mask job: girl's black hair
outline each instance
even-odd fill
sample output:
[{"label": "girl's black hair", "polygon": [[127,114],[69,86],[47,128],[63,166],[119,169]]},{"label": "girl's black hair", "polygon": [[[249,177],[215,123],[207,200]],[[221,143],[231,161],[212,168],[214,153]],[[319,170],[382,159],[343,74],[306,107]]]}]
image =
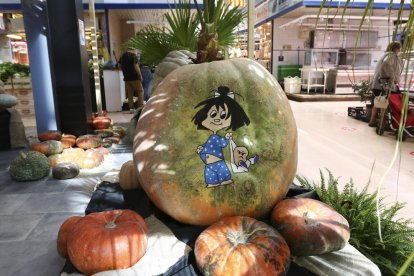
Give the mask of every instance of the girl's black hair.
[{"label": "girl's black hair", "polygon": [[250,120],[246,114],[241,106],[233,99],[229,96],[230,90],[227,86],[220,86],[216,92],[220,95],[217,97],[213,96],[201,102],[195,106],[195,109],[201,106],[204,106],[193,116],[192,120],[197,127],[196,129],[209,130],[201,124],[208,117],[208,112],[212,106],[216,106],[216,108],[222,107],[223,110],[227,104],[228,109],[228,113],[226,119],[232,116],[230,125],[227,130],[231,129],[234,131],[243,126],[250,124]]}]

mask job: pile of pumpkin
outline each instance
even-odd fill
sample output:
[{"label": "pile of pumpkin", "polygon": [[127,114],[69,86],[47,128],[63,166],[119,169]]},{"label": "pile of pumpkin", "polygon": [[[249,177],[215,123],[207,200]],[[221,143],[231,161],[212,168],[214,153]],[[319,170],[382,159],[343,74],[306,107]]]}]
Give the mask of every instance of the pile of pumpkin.
[{"label": "pile of pumpkin", "polygon": [[[292,256],[307,256],[323,254],[342,249],[348,241],[350,236],[349,226],[345,218],[327,205],[319,201],[311,199],[285,199],[278,203],[273,210],[270,219],[271,226],[263,222],[250,217],[240,216],[225,217],[204,230],[197,238],[194,250],[197,266],[204,275],[286,275],[289,269]],[[87,275],[109,270],[124,269],[135,265],[145,254],[147,250],[149,231],[142,217],[132,210],[114,210],[89,214],[83,217],[75,216],[68,218],[59,229],[57,240],[57,250],[62,257],[69,258],[74,266],[81,272]]]},{"label": "pile of pumpkin", "polygon": [[95,117],[93,120],[94,134],[82,135],[78,137],[71,134],[63,134],[59,131],[51,130],[38,135],[38,141],[31,143],[29,152],[20,154],[16,159],[12,161],[9,171],[11,178],[17,181],[34,181],[49,175],[50,168],[52,168],[53,177],[59,179],[68,179],[76,177],[79,173],[81,169],[91,169],[97,167],[104,161],[104,157],[109,154],[108,148],[114,144],[118,144],[125,134],[125,128],[117,126],[112,126],[112,120],[108,117]]},{"label": "pile of pumpkin", "polygon": [[[350,236],[349,225],[343,217],[330,207],[322,202],[311,199],[285,199],[278,203],[271,212],[270,225],[250,217],[240,216],[225,217],[209,227],[200,234],[196,241],[194,250],[198,268],[205,275],[286,275],[289,269],[292,256],[307,256],[323,254],[338,250],[344,247]],[[84,217],[76,216],[71,217],[62,224],[58,233],[57,246],[59,254],[65,258],[69,258],[74,266],[81,272],[87,275],[109,270],[123,269],[133,266],[144,256],[147,249],[149,230],[141,216],[131,210],[114,210],[90,214]],[[140,188],[132,159],[122,165],[119,177],[120,186],[125,190]]]}]

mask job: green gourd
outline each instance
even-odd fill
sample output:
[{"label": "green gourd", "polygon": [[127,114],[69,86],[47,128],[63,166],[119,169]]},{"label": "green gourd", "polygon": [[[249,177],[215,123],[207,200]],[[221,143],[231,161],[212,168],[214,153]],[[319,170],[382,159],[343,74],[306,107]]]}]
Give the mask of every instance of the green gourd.
[{"label": "green gourd", "polygon": [[40,179],[49,175],[50,171],[50,167],[48,158],[43,154],[36,151],[30,151],[26,152],[21,152],[17,158],[12,161],[9,169],[9,173],[12,179],[18,181],[32,181]]}]

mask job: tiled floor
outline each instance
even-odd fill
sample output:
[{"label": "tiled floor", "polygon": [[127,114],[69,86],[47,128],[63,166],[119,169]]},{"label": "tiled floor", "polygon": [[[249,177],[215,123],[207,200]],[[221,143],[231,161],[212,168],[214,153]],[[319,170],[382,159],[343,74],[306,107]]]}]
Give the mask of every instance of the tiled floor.
[{"label": "tiled floor", "polygon": [[[0,152],[0,275],[37,275],[41,276],[58,275],[65,261],[58,256],[56,249],[56,237],[60,224],[70,215],[83,213],[95,186],[106,171],[120,167],[122,163],[132,158],[132,153],[120,149],[98,170],[83,174],[73,180],[59,181],[51,177],[36,182],[18,183],[10,180],[7,170],[10,161],[17,155],[18,151]],[[343,184],[352,177],[357,187],[363,187],[368,181],[373,163],[375,162],[372,178],[371,191],[377,185],[392,158],[396,143],[393,135],[387,133],[382,137],[375,134],[375,130],[365,123],[347,116],[347,106],[363,105],[358,102],[320,102],[306,103],[290,102],[297,122],[299,141],[299,152],[298,173],[312,180],[319,180],[319,169],[328,168],[336,176],[340,176]],[[401,215],[414,219],[414,214],[408,210],[414,210],[414,139],[410,138],[401,147],[401,155],[385,179],[381,192],[391,202],[397,199],[408,203]],[[108,114],[116,122],[128,122],[132,115],[125,113]],[[35,133],[35,118],[24,118],[28,134]]]}]

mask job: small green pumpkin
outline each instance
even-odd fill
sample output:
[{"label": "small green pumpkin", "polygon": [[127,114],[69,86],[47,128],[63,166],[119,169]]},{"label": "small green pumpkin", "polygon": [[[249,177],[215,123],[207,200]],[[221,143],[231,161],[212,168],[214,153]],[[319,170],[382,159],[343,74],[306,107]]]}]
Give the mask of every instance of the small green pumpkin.
[{"label": "small green pumpkin", "polygon": [[48,158],[43,154],[36,151],[31,151],[27,152],[21,152],[17,158],[12,161],[9,169],[9,173],[12,179],[18,181],[32,181],[40,179],[49,175],[50,171],[50,167]]}]

